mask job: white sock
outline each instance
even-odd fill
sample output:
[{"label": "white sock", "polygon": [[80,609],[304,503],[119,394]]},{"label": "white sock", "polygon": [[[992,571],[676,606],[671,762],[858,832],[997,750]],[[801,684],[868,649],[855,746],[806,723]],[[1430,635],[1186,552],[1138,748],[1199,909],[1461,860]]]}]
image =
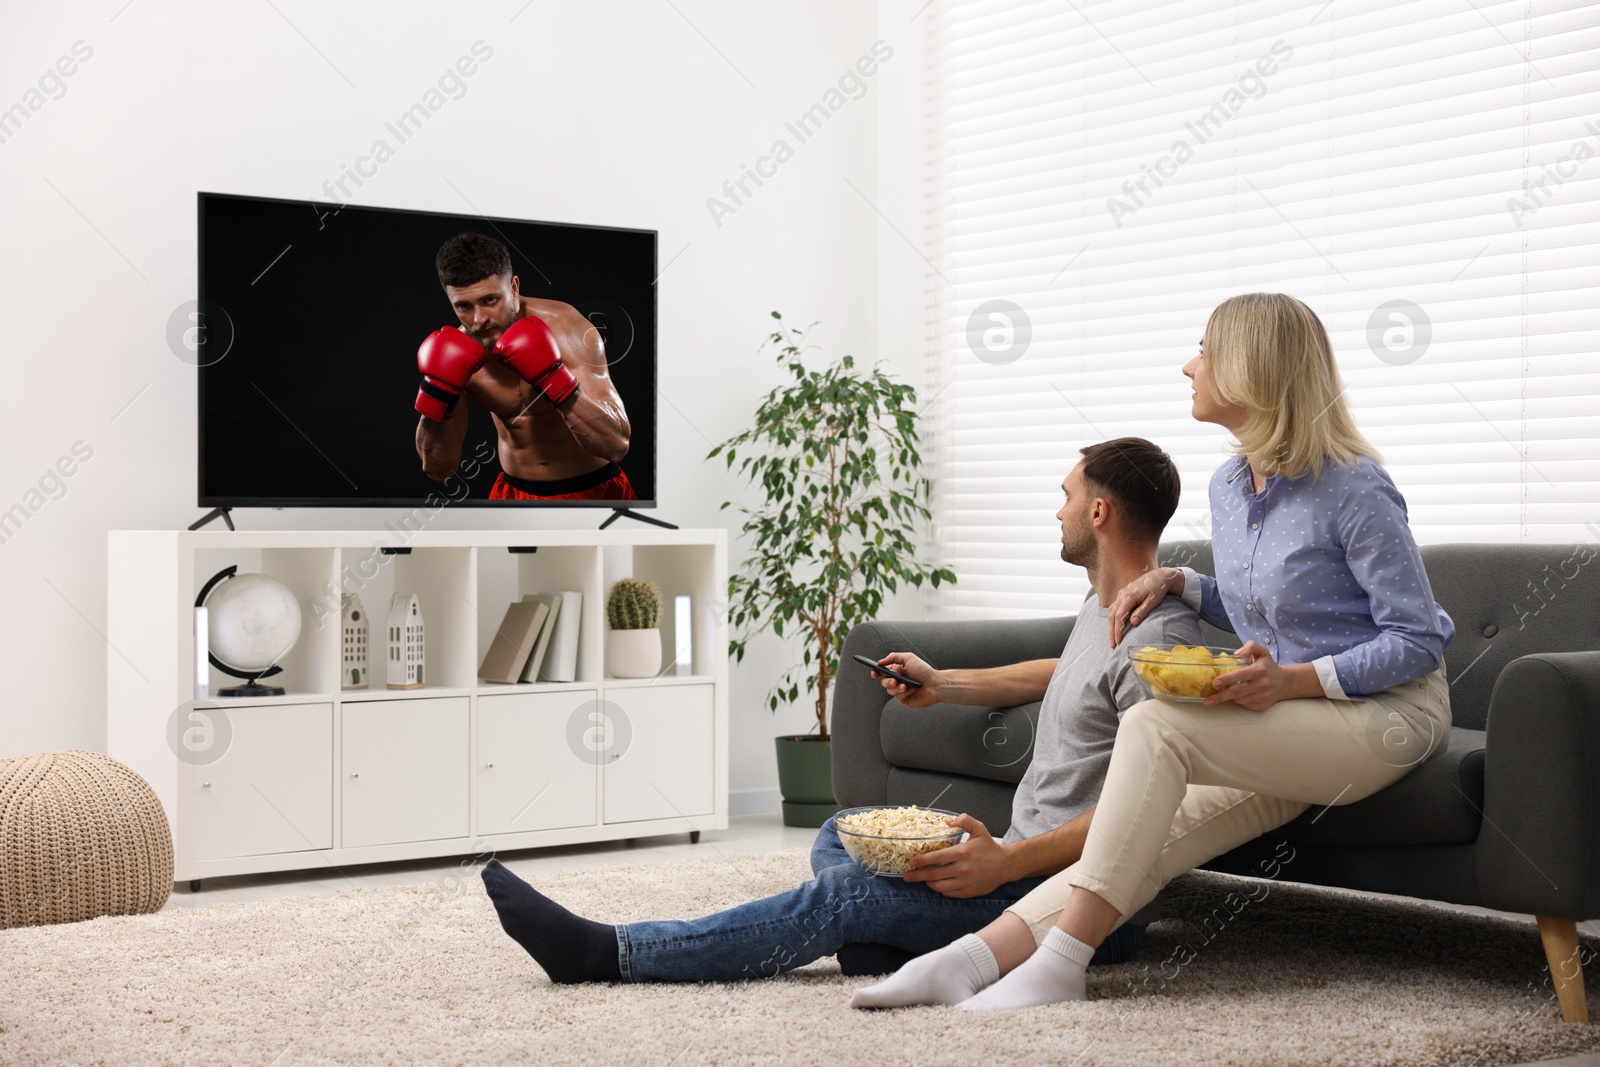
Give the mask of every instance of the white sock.
[{"label": "white sock", "polygon": [[1086,968],[1096,949],[1055,928],[1051,930],[1034,954],[1004,977],[980,993],[957,1005],[961,1009],[983,1011],[1006,1010],[1073,1000],[1086,1000]]},{"label": "white sock", "polygon": [[912,959],[883,981],[855,990],[848,1004],[856,1008],[886,1008],[928,1004],[954,1005],[968,999],[998,978],[998,964],[991,950],[982,939],[973,934],[967,934],[946,946]]}]

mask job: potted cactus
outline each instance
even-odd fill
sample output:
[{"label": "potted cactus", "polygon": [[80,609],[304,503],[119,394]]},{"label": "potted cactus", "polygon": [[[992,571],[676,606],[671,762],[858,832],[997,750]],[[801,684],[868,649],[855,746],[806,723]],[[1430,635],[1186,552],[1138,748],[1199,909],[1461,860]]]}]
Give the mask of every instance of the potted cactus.
[{"label": "potted cactus", "polygon": [[739,508],[748,517],[741,530],[751,541],[751,553],[729,581],[728,623],[743,631],[729,648],[741,661],[748,641],[756,632],[799,637],[804,653],[775,684],[766,699],[770,709],[814,695],[816,733],[776,738],[785,824],[818,827],[837,810],[832,791],[827,705],[845,637],[855,624],[875,618],[886,591],[895,592],[898,582],[956,581],[953,571],[919,562],[915,537],[919,523],[928,519],[928,481],[921,476],[915,388],[874,370],[858,369],[848,354],[821,371],[804,366],[805,331],[781,324],[767,339],[792,380],[771,391],[757,409],[754,426],[713,448],[707,458],[721,455],[763,493],[759,508]]},{"label": "potted cactus", "polygon": [[662,656],[662,647],[658,624],[661,608],[661,594],[655,583],[647,579],[623,578],[613,584],[606,598],[606,615],[608,626],[606,653],[607,668],[614,678],[633,678],[652,677],[660,671]]}]

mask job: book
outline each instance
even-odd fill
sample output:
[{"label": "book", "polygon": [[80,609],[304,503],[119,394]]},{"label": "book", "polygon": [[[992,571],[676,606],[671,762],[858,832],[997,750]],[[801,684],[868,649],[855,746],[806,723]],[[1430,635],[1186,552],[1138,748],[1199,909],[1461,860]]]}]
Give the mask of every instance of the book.
[{"label": "book", "polygon": [[523,597],[523,603],[540,603],[548,609],[529,655],[522,665],[518,680],[522,682],[532,682],[536,680],[548,646],[562,604],[560,594],[528,594]]},{"label": "book", "polygon": [[532,650],[549,610],[548,604],[542,602],[516,601],[510,604],[500,625],[497,629],[478,671],[478,677],[486,682],[514,683],[519,680],[521,670]]},{"label": "book", "polygon": [[564,591],[559,594],[562,604],[539,677],[541,681],[560,682],[576,681],[576,667],[580,626],[582,593],[574,591]]}]

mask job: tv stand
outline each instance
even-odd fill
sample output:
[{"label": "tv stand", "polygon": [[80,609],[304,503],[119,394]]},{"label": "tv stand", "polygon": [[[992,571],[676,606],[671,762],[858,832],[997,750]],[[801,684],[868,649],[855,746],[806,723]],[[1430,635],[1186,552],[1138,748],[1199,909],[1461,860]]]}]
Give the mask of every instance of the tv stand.
[{"label": "tv stand", "polygon": [[652,524],[668,529],[679,529],[676,525],[636,512],[626,507],[613,508],[613,514],[600,524],[599,529],[604,530],[619,518],[626,517]]},{"label": "tv stand", "polygon": [[197,530],[219,517],[223,519],[231,531],[236,529],[231,519],[231,507],[217,507],[186,528],[191,531]]},{"label": "tv stand", "polygon": [[[728,629],[716,607],[728,584],[726,529],[451,530],[394,528],[384,530],[112,530],[107,535],[106,753],[142,776],[161,802],[172,830],[176,884],[236,875],[477,854],[726,829],[728,825]],[[195,642],[194,601],[208,579],[229,566],[283,582],[303,607],[300,638],[279,662],[279,696],[220,697],[218,687],[230,682]],[[476,677],[506,609],[525,595],[566,591],[581,593],[574,680],[497,684]],[[616,679],[606,669],[605,593],[627,576],[654,581],[669,606],[681,595],[692,603],[686,632],[666,610],[659,630],[663,665],[687,653],[692,673]],[[386,686],[384,619],[396,596],[417,595],[425,620],[425,685],[411,690]],[[345,592],[357,595],[369,624],[364,677],[346,675]]]}]

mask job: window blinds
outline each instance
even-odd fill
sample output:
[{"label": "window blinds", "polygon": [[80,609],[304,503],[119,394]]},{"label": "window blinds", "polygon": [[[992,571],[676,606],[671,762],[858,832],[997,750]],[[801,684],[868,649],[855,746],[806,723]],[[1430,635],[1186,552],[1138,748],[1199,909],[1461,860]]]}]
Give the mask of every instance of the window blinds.
[{"label": "window blinds", "polygon": [[937,617],[1021,617],[1074,612],[1088,588],[1082,571],[1059,560],[1059,484],[1084,445],[1127,434],[1148,437],[1175,457],[1185,488],[1164,540],[1210,536],[1206,484],[1225,456],[1226,429],[1192,420],[1184,364],[1194,353],[1210,308],[1236,292],[1283,291],[1307,301],[1328,327],[1354,416],[1405,496],[1417,541],[1600,542],[1600,312],[1596,300],[1600,175],[1600,4],[1450,0],[1211,4],[1201,2],[937,0],[927,11],[929,338],[922,427],[933,488],[932,551],[960,580],[928,594]]}]

